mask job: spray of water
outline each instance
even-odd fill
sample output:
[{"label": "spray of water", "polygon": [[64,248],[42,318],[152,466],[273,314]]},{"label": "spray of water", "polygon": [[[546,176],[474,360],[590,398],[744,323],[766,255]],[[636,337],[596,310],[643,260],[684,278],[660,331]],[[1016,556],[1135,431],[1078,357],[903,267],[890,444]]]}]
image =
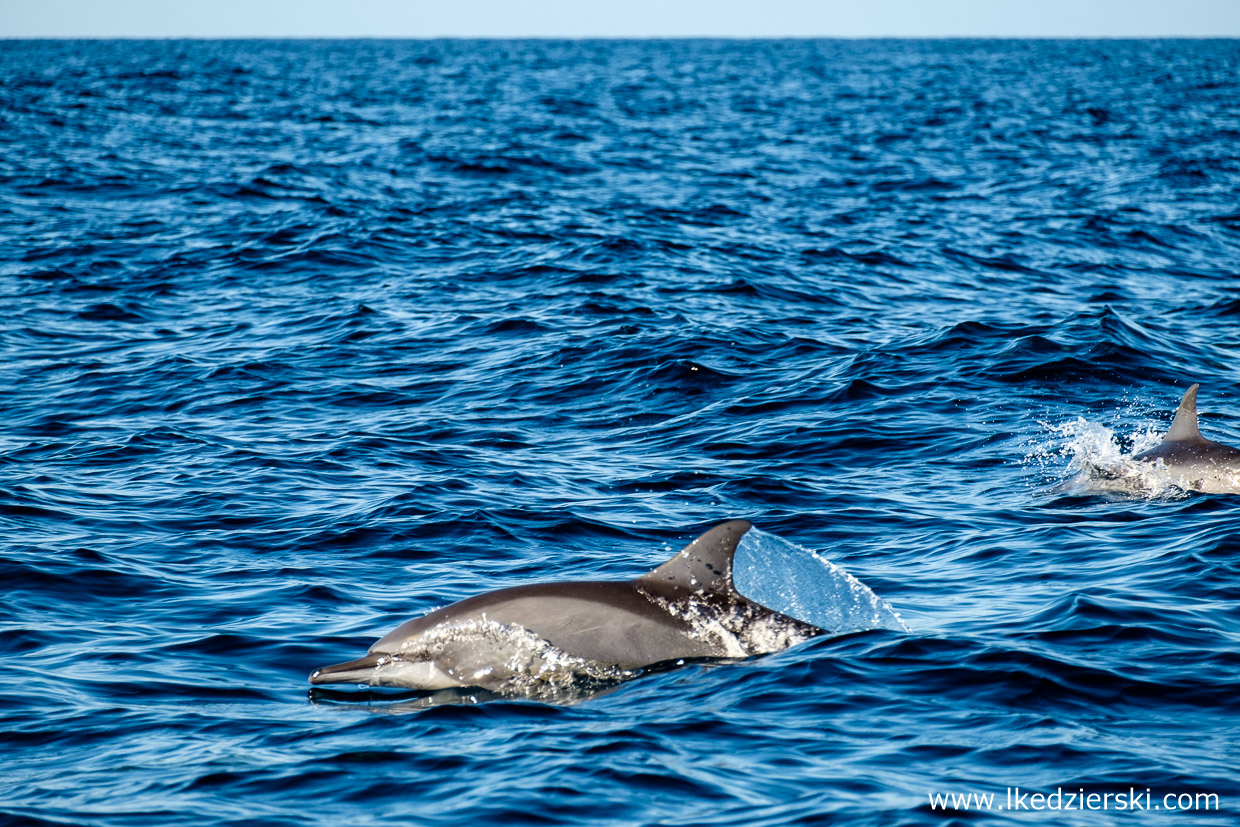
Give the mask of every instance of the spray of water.
[{"label": "spray of water", "polygon": [[1050,489],[1053,493],[1083,496],[1102,493],[1117,494],[1149,499],[1181,498],[1187,494],[1183,480],[1171,474],[1161,462],[1137,461],[1132,457],[1157,445],[1164,429],[1156,424],[1147,424],[1126,432],[1078,417],[1066,423],[1041,422],[1045,433],[1030,449],[1025,457],[1026,465],[1038,468],[1048,481],[1056,480]]}]

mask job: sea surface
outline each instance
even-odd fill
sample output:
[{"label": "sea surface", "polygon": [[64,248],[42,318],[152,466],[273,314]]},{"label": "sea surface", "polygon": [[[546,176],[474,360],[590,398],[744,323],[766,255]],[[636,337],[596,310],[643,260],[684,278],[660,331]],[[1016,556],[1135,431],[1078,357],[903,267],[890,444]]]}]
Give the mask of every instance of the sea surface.
[{"label": "sea surface", "polygon": [[[1186,387],[1199,381],[1203,434],[1240,445],[1240,41],[0,41],[0,823],[6,825],[847,825],[1240,823],[1240,496],[1195,494],[1171,484],[1090,487],[1134,469],[1132,450],[1158,439]],[[440,703],[363,691],[310,695],[309,672],[353,657],[404,620],[480,591],[547,580],[631,578],[647,572],[708,527],[732,517],[820,555],[886,600],[909,627],[823,636],[770,655],[657,671],[566,703],[499,694]],[[936,810],[933,795],[994,794],[996,808],[1011,792],[1062,794],[1059,811]],[[1109,794],[1107,811],[1080,809],[1089,793]],[[1214,794],[1189,813],[1166,810]],[[1131,789],[1140,808],[1114,809]]]}]

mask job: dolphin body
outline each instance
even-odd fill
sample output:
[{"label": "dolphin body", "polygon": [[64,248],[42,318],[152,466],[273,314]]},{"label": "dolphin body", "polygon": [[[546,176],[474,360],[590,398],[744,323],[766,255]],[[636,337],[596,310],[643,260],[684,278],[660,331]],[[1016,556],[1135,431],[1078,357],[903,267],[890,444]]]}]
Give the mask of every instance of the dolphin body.
[{"label": "dolphin body", "polygon": [[474,596],[406,622],[376,642],[362,658],[316,670],[308,677],[311,684],[359,684],[429,690],[470,687],[503,691],[526,691],[539,682],[588,678],[619,681],[655,664],[693,658],[740,657],[780,649],[825,632],[820,628],[780,614],[744,598],[732,585],[732,558],[743,535],[753,526],[745,520],[733,520],[713,527],[651,573],[631,581],[563,582],[517,586]]},{"label": "dolphin body", "polygon": [[1193,384],[1184,395],[1179,405],[1172,424],[1158,446],[1134,456],[1134,460],[1146,462],[1161,461],[1166,471],[1184,488],[1203,493],[1240,493],[1240,449],[1202,438],[1199,430],[1196,401],[1199,384]]}]

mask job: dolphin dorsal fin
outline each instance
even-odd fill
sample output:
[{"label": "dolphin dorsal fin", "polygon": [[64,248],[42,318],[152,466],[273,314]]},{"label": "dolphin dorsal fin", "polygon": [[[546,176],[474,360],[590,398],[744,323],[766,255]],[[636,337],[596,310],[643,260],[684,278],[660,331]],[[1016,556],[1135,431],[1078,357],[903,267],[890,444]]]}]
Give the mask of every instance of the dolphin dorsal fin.
[{"label": "dolphin dorsal fin", "polygon": [[747,520],[732,520],[716,526],[695,539],[674,557],[637,581],[644,588],[654,593],[670,597],[686,593],[714,592],[731,594],[735,592],[732,580],[733,556],[742,537],[752,526]]},{"label": "dolphin dorsal fin", "polygon": [[1199,384],[1193,384],[1185,393],[1180,403],[1171,426],[1164,437],[1164,441],[1202,441],[1198,426],[1198,419],[1196,407],[1196,400]]}]

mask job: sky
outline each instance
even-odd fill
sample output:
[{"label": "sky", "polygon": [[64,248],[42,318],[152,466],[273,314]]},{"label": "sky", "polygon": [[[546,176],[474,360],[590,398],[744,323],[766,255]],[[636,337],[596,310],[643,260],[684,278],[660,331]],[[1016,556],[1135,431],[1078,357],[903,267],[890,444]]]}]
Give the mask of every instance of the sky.
[{"label": "sky", "polygon": [[619,0],[285,0],[0,0],[0,37],[411,37],[864,37],[889,36],[912,37],[990,36],[1009,37],[1240,37],[1240,0]]}]

